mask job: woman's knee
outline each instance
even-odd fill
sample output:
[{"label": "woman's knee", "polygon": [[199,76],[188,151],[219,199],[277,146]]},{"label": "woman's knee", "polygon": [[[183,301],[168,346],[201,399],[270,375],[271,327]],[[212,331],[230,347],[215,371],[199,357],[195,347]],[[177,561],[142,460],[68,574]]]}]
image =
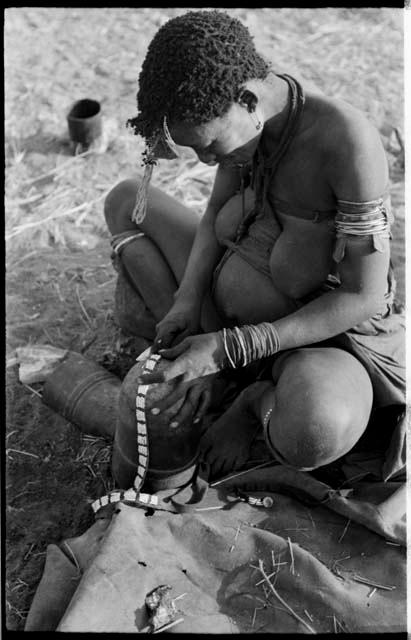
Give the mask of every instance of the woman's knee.
[{"label": "woman's knee", "polygon": [[301,469],[309,470],[328,464],[346,454],[357,442],[367,426],[371,411],[373,395],[371,381],[363,366],[351,356],[338,350],[326,353],[307,350],[296,357],[291,358],[284,364],[276,385],[275,404],[267,430],[268,443],[277,457],[285,464]]},{"label": "woman's knee", "polygon": [[131,220],[131,216],[135,200],[138,184],[137,179],[127,179],[122,181],[113,187],[106,197],[104,204],[104,214],[107,225],[111,233],[114,234],[131,229],[136,229],[135,223]]},{"label": "woman's knee", "polygon": [[295,413],[291,411],[287,415],[274,411],[270,420],[267,431],[268,442],[272,449],[275,456],[283,463],[301,470],[311,470],[326,465],[346,454],[357,442],[365,429],[367,421],[359,422],[347,406],[334,406],[331,411],[326,408],[306,408],[304,415]]}]

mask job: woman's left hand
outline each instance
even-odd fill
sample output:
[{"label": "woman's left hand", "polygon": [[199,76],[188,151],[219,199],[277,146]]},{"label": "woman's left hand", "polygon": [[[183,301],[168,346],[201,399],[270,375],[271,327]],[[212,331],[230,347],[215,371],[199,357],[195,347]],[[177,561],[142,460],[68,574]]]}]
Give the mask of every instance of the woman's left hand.
[{"label": "woman's left hand", "polygon": [[166,413],[170,427],[175,428],[182,425],[188,421],[192,424],[199,424],[204,417],[212,401],[214,379],[214,375],[202,377],[188,383],[178,382],[174,385],[170,392],[161,399],[155,402],[155,406],[151,407],[151,414],[156,415]]},{"label": "woman's left hand", "polygon": [[182,382],[189,382],[198,378],[216,373],[226,367],[225,362],[226,358],[222,339],[220,333],[214,332],[187,337],[174,347],[157,351],[160,355],[170,361],[169,365],[163,368],[162,371],[144,374],[139,377],[138,384],[147,384],[167,382],[176,378],[180,378]]}]

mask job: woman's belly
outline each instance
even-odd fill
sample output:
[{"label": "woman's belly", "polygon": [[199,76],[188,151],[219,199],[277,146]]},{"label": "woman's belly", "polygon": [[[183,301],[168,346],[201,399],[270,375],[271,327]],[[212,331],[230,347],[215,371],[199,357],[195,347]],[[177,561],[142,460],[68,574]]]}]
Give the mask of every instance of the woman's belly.
[{"label": "woman's belly", "polygon": [[295,311],[298,305],[293,300],[276,289],[271,279],[257,270],[234,252],[226,261],[219,273],[214,284],[213,300],[221,318],[227,326],[239,324],[253,324],[265,321],[273,321]]}]

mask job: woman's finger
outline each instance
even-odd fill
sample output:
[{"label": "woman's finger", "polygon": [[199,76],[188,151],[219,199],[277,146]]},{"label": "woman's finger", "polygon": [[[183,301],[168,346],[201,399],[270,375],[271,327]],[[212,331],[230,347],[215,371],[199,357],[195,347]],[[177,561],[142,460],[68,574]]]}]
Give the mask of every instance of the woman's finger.
[{"label": "woman's finger", "polygon": [[167,382],[171,380],[178,379],[183,380],[184,373],[181,365],[170,363],[170,366],[166,368],[161,371],[155,371],[151,373],[145,373],[140,375],[137,379],[138,384],[148,385],[156,383],[160,383]]},{"label": "woman's finger", "polygon": [[153,347],[152,346],[153,353],[157,353],[159,349],[171,347],[177,336],[181,333],[182,329],[174,324],[175,325],[161,327],[158,329],[157,334],[154,340]]},{"label": "woman's finger", "polygon": [[188,385],[182,382],[176,384],[173,389],[162,398],[155,402],[155,405],[149,411],[154,415],[158,415],[166,411],[184,397],[186,396],[187,392]]},{"label": "woman's finger", "polygon": [[142,385],[146,385],[165,382],[165,378],[164,371],[155,372],[151,373],[143,374],[137,377],[137,384]]},{"label": "woman's finger", "polygon": [[176,359],[176,358],[189,349],[190,345],[189,341],[184,339],[176,345],[170,348],[162,348],[158,350],[159,355],[167,359],[172,360]]},{"label": "woman's finger", "polygon": [[196,424],[200,422],[204,416],[210,404],[211,398],[211,393],[210,389],[204,389],[201,395],[199,403],[193,419],[193,424]]},{"label": "woman's finger", "polygon": [[185,398],[184,402],[181,407],[177,410],[173,416],[170,416],[170,426],[173,426],[175,428],[186,421],[192,418],[198,406],[201,390],[196,386],[192,386],[188,391]]}]

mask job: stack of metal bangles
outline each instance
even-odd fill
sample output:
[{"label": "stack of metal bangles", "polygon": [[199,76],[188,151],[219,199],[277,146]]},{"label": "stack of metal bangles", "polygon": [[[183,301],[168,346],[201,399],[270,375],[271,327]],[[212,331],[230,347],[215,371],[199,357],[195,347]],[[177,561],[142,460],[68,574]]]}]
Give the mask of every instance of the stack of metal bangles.
[{"label": "stack of metal bangles", "polygon": [[231,368],[237,368],[244,367],[253,362],[270,356],[280,351],[280,341],[278,333],[273,324],[268,322],[264,322],[257,325],[245,325],[231,329],[224,328],[220,333],[222,336],[224,348],[228,363]]}]

